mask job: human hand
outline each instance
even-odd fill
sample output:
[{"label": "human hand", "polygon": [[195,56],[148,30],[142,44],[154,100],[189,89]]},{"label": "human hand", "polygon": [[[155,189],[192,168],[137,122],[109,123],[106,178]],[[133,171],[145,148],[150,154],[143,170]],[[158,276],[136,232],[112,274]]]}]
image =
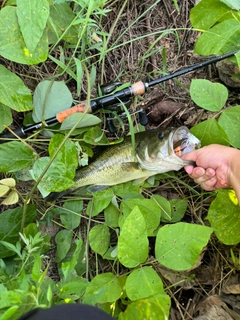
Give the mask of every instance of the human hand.
[{"label": "human hand", "polygon": [[196,162],[196,167],[190,166],[185,167],[186,172],[193,178],[196,183],[200,184],[202,188],[209,191],[232,186],[231,177],[232,162],[234,158],[238,157],[237,161],[240,161],[240,151],[236,149],[216,144],[213,144],[185,154],[181,158],[185,160],[191,160]]}]

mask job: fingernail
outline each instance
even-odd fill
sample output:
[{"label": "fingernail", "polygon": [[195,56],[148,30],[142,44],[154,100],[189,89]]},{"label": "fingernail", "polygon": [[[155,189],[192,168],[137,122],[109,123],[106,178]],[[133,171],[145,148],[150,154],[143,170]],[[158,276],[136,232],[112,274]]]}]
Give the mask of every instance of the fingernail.
[{"label": "fingernail", "polygon": [[195,175],[202,175],[203,174],[203,170],[201,168],[197,168],[199,169],[196,169],[195,173],[197,174]]}]

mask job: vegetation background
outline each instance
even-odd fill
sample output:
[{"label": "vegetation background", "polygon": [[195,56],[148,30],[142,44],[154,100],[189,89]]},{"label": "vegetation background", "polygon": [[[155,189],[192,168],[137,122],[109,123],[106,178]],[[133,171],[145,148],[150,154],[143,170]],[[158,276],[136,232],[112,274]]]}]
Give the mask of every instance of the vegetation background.
[{"label": "vegetation background", "polygon": [[[43,196],[52,191],[60,191],[72,185],[76,169],[88,163],[96,149],[117,141],[129,133],[160,127],[187,125],[203,144],[218,143],[239,148],[239,53],[229,60],[196,71],[166,82],[149,90],[144,96],[134,98],[126,118],[122,118],[115,110],[100,110],[96,115],[76,114],[60,124],[48,127],[45,120],[81,101],[88,101],[101,94],[100,85],[120,81],[125,84],[158,78],[182,68],[204,61],[212,54],[218,55],[238,49],[240,36],[240,7],[237,0],[203,0],[197,5],[192,1],[163,0],[142,2],[137,1],[67,0],[10,0],[0,2],[0,131],[42,122],[41,128],[25,138],[0,144],[0,194],[1,198],[0,235],[0,320],[17,319],[27,311],[37,307],[47,307],[62,303],[86,303],[98,306],[118,319],[204,319],[214,319],[220,314],[227,319],[239,319],[239,207],[233,190],[221,190],[217,192],[205,192],[193,183],[183,171],[161,175],[139,185],[131,182],[91,194],[83,191],[52,204],[44,201]],[[137,112],[141,107],[147,112],[149,123],[145,128],[139,124]],[[106,120],[113,117],[117,132],[111,134]]]}]

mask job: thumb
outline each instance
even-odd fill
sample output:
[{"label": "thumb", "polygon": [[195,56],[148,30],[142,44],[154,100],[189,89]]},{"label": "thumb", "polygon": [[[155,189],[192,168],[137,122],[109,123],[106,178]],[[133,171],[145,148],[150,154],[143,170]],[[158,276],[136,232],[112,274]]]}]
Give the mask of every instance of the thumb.
[{"label": "thumb", "polygon": [[181,156],[181,159],[185,160],[189,160],[196,161],[198,157],[198,153],[196,149],[195,151],[193,151],[186,153]]}]

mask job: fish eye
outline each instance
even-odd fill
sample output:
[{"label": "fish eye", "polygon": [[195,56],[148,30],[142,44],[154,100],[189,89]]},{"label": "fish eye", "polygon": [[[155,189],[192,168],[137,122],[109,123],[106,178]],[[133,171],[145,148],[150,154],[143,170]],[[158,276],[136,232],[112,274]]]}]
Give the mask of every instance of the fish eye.
[{"label": "fish eye", "polygon": [[161,141],[164,137],[164,132],[161,132],[158,136],[158,137]]}]

